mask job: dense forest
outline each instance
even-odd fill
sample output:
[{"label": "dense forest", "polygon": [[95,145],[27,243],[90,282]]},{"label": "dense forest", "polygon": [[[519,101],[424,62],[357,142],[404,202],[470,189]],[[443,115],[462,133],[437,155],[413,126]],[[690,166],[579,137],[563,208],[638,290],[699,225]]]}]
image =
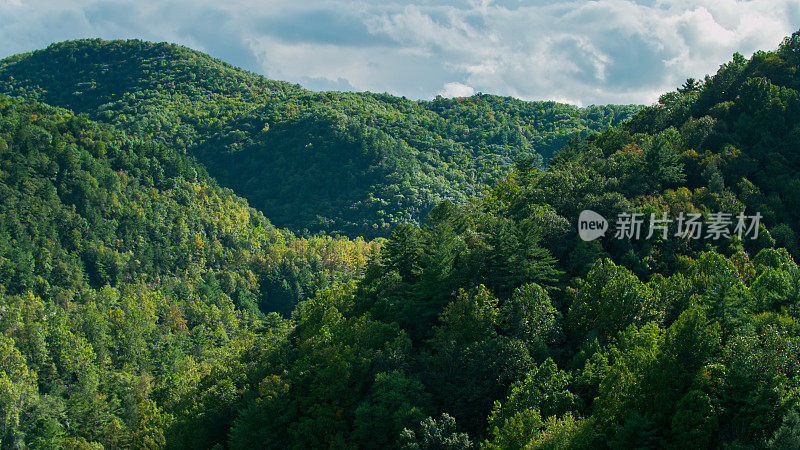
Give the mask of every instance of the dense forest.
[{"label": "dense forest", "polygon": [[437,98],[433,101],[413,101],[384,94],[327,92],[315,93],[290,84],[268,80],[184,47],[138,41],[81,40],[55,44],[44,50],[0,60],[0,92],[34,99],[85,114],[91,119],[111,123],[130,134],[150,138],[195,156],[222,185],[231,188],[277,225],[305,235],[307,231],[368,237],[387,236],[393,224],[420,222],[432,207],[445,200],[459,204],[490,189],[496,179],[509,172],[517,161],[538,156],[547,159],[573,135],[585,136],[620,123],[638,109],[633,106],[594,106],[583,108],[551,102],[527,102],[484,94],[462,99]]},{"label": "dense forest", "polygon": [[325,237],[297,238],[289,231],[277,229],[228,189],[221,188],[194,161],[158,143],[140,140],[60,109],[0,96],[0,319],[2,362],[0,369],[0,423],[3,446],[17,447],[25,429],[26,444],[35,447],[59,438],[63,424],[82,437],[94,441],[101,432],[126,439],[130,445],[142,446],[152,438],[127,433],[128,421],[157,420],[160,409],[149,397],[174,395],[183,389],[193,389],[190,377],[202,378],[219,364],[218,356],[251,339],[260,327],[282,322],[276,312],[288,313],[298,301],[321,287],[358,277],[381,243]]},{"label": "dense forest", "polygon": [[[171,143],[167,134],[141,133],[122,122],[107,125],[26,99],[0,99],[0,409],[0,445],[4,448],[395,448],[412,449],[623,448],[797,448],[800,444],[800,274],[797,264],[800,207],[800,31],[772,51],[757,52],[749,60],[737,53],[713,75],[686,83],[615,127],[569,140],[543,166],[538,158],[519,157],[484,196],[437,203],[422,222],[394,225],[388,240],[300,237],[274,226],[199,166],[223,136],[197,131],[196,144]],[[721,239],[680,237],[673,222],[666,238],[581,240],[576,223],[585,208],[611,218],[623,214],[762,214],[758,235]],[[437,102],[449,106],[435,114],[458,123],[444,111],[490,102],[524,104],[480,95],[472,99],[398,103],[435,110]],[[289,92],[299,88],[265,82],[257,89]],[[390,98],[363,94],[302,94],[348,98]],[[279,131],[291,141],[290,120],[263,132]],[[33,89],[26,93],[43,100],[59,94]],[[250,120],[264,113],[255,108],[240,117]],[[336,121],[322,112],[312,120]]]}]

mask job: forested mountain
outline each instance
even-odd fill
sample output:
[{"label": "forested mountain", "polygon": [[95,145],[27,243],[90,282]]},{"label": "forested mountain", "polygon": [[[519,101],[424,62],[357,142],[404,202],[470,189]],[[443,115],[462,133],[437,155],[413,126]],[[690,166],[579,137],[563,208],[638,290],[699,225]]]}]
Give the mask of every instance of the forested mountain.
[{"label": "forested mountain", "polygon": [[0,354],[0,442],[3,447],[78,445],[86,440],[140,446],[163,445],[163,431],[159,429],[163,402],[188,389],[220,363],[216,358],[244,342],[252,342],[255,330],[264,324],[281,323],[277,315],[265,316],[260,310],[289,312],[297,300],[331,283],[357,277],[378,243],[327,237],[297,238],[290,231],[276,229],[258,212],[208,177],[203,168],[181,154],[152,141],[141,140],[60,109],[0,96]]},{"label": "forested mountain", "polygon": [[[439,202],[422,225],[398,224],[385,242],[323,238],[299,239],[274,227],[173,147],[201,153],[221,134],[192,146],[122,132],[63,110],[3,97],[0,118],[0,354],[0,445],[4,448],[327,448],[484,449],[555,448],[797,448],[800,443],[800,274],[796,261],[800,186],[800,31],[774,51],[757,53],[749,60],[737,54],[713,76],[688,82],[614,128],[567,144],[544,167],[525,157],[485,195],[462,204]],[[576,226],[580,212],[588,208],[612,220],[620,214],[696,214],[710,222],[718,213],[762,215],[758,235],[720,239],[680,236],[677,221],[668,224],[667,236],[616,239],[612,234],[588,243],[579,238]],[[270,313],[272,288],[289,285],[293,296],[307,296],[286,319]],[[490,101],[492,97],[444,102],[458,107]]]},{"label": "forested mountain", "polygon": [[[276,353],[266,352],[257,396],[237,415],[226,442],[235,449],[258,445],[300,448],[328,446],[428,448],[796,448],[800,443],[800,273],[797,263],[800,127],[800,31],[772,52],[759,52],[748,60],[737,54],[714,75],[687,83],[617,128],[564,147],[544,170],[524,162],[488,195],[459,208],[444,202],[432,211],[424,227],[398,226],[360,283],[326,291],[297,308],[288,344],[294,356],[275,365]],[[616,239],[611,235],[588,243],[578,238],[575,223],[584,208],[613,219],[618,213],[697,214],[710,221],[715,213],[764,215],[757,239],[696,239],[676,236],[678,223],[670,223],[667,238]]]},{"label": "forested mountain", "polygon": [[480,94],[469,98],[413,101],[384,94],[361,93],[311,92],[294,85],[268,80],[184,47],[138,41],[79,40],[55,44],[46,49],[0,60],[0,93],[31,98],[88,115],[92,119],[111,123],[132,135],[146,136],[194,155],[221,184],[232,189],[277,224],[299,231],[307,230],[367,237],[386,236],[393,224],[420,221],[434,205],[445,199],[458,204],[491,188],[496,179],[511,170],[516,161],[537,156],[548,158],[574,135],[584,136],[620,123],[638,108],[631,106],[594,106],[582,108],[551,102],[529,102]]}]

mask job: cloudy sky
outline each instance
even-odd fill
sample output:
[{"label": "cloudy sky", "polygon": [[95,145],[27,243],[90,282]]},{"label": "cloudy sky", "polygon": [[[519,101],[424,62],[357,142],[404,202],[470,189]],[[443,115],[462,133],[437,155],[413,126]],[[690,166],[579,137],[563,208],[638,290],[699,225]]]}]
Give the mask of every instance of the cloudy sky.
[{"label": "cloudy sky", "polygon": [[437,95],[464,96],[479,92],[513,96],[530,100],[551,99],[582,105],[612,103],[653,103],[660,93],[678,86],[684,79],[712,73],[737,50],[748,57],[757,49],[775,49],[783,37],[800,28],[800,0],[703,0],[636,0],[561,1],[557,0],[408,1],[200,0],[157,1],[135,0],[0,0],[0,57],[44,47],[52,42],[87,37],[130,38],[181,43],[270,78],[295,82],[314,90],[367,90],[428,99]]}]

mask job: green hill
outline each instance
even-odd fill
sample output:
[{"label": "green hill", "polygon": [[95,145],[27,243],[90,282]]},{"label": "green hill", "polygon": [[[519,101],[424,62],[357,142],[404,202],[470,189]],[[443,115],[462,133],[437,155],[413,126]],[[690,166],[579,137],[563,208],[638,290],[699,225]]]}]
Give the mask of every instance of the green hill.
[{"label": "green hill", "polygon": [[111,123],[128,133],[152,138],[197,157],[220,184],[231,188],[276,224],[298,231],[308,230],[367,237],[386,236],[394,223],[419,222],[436,203],[447,199],[458,204],[489,189],[495,180],[512,169],[516,161],[538,155],[546,159],[574,135],[585,136],[620,123],[638,108],[630,106],[594,106],[582,108],[551,102],[530,102],[485,95],[450,100],[412,101],[383,94],[359,93],[314,93],[289,84],[268,80],[184,47],[138,41],[81,40],[55,44],[43,50],[11,57],[0,62],[0,93],[27,97],[89,115],[92,119]]},{"label": "green hill", "polygon": [[[800,145],[800,31],[772,52],[758,52],[749,60],[739,55],[703,81],[691,81],[617,127],[564,147],[544,170],[525,163],[497,183],[490,194],[460,207],[445,202],[434,209],[423,226],[398,225],[377,259],[369,265],[364,280],[327,290],[297,308],[288,342],[293,358],[281,359],[283,351],[264,351],[249,392],[228,403],[238,411],[231,427],[212,436],[191,434],[207,420],[199,412],[184,418],[171,437],[180,447],[224,443],[238,449],[256,446],[310,448],[332,445],[383,448],[596,448],[794,448],[800,431],[800,353],[800,273],[796,259],[798,156]],[[574,226],[582,209],[593,209],[613,221],[619,213],[699,214],[708,222],[714,212],[763,214],[758,239],[692,239],[676,237],[678,222],[669,223],[668,238],[615,239],[612,231],[600,241],[583,242]],[[208,395],[236,379],[229,373],[205,391]]]},{"label": "green hill", "polygon": [[147,396],[175,397],[186,385],[179,386],[174,375],[182,370],[203,373],[218,364],[213,361],[223,349],[252,340],[255,328],[282,322],[272,311],[288,312],[301,299],[330,284],[358,277],[380,243],[327,237],[297,238],[289,231],[275,228],[256,210],[208,177],[203,168],[182,154],[153,141],[137,138],[61,109],[0,95],[0,369],[0,444],[4,448],[24,442],[46,444],[60,437],[46,434],[67,424],[66,434],[92,440],[98,437],[98,426],[112,426],[115,438],[136,446],[157,444],[161,438],[135,431],[146,415],[158,415],[160,410]]},{"label": "green hill", "polygon": [[[487,448],[798,448],[800,431],[800,281],[797,240],[800,184],[800,31],[773,51],[735,58],[701,81],[691,80],[614,128],[569,142],[542,167],[526,157],[516,160],[510,173],[499,177],[486,195],[459,204],[440,202],[420,225],[399,224],[385,241],[323,237],[301,238],[277,228],[228,189],[220,187],[183,149],[229,178],[237,164],[253,164],[273,146],[299,147],[274,164],[300,172],[290,184],[297,189],[329,174],[326,186],[344,186],[341,167],[362,167],[364,148],[423,158],[413,139],[442,117],[443,128],[430,136],[454,135],[474,110],[496,118],[503,107],[531,104],[492,97],[414,102],[374,94],[312,94],[281,84],[257,86],[243,95],[285,96],[284,102],[261,102],[231,119],[206,122],[220,128],[208,134],[186,124],[184,137],[158,129],[130,134],[57,108],[0,96],[0,448]],[[708,223],[715,213],[762,215],[758,239],[679,237],[678,222],[668,223],[667,236],[617,240],[612,234],[589,243],[579,239],[575,223],[584,208],[613,220],[620,214],[698,214]],[[466,144],[482,117],[458,141],[466,162],[483,144]],[[140,121],[111,113],[105,118],[127,129]],[[250,171],[240,186],[265,187]],[[290,319],[260,312],[293,309]],[[76,97],[71,91],[31,94]],[[409,159],[381,158],[388,167]],[[154,106],[165,99],[153,88]],[[156,106],[143,117],[159,117]]]},{"label": "green hill", "polygon": [[[242,309],[288,312],[299,299],[329,278],[349,279],[357,275],[372,244],[340,238],[296,238],[291,232],[275,228],[262,214],[248,207],[247,203],[213,181],[199,165],[183,155],[152,141],[135,138],[67,111],[3,96],[0,129],[0,182],[4,193],[0,210],[0,238],[5,253],[0,262],[1,284],[6,294],[17,295],[28,291],[50,298],[79,296],[84,289],[127,283],[157,284],[168,279],[203,282],[203,277],[227,281],[227,293]],[[337,252],[350,252],[353,260],[342,260]]]}]

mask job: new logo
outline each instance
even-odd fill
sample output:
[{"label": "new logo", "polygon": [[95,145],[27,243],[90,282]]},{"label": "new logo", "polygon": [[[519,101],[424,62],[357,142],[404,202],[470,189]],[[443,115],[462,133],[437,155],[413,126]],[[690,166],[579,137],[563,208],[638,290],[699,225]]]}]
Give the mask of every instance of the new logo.
[{"label": "new logo", "polygon": [[602,215],[590,210],[585,210],[580,213],[578,223],[578,232],[580,237],[585,241],[592,241],[604,235],[608,229],[608,222]]}]

